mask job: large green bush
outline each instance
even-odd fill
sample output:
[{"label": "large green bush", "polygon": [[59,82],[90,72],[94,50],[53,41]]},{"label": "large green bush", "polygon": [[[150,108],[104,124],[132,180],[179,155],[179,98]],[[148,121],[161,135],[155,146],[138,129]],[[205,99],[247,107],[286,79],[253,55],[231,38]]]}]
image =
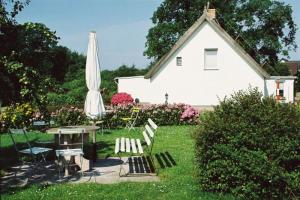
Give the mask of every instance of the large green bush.
[{"label": "large green bush", "polygon": [[196,141],[196,158],[199,171],[199,181],[202,189],[209,191],[231,193],[242,199],[300,199],[300,113],[294,105],[276,103],[272,97],[265,98],[255,89],[249,89],[249,91],[241,91],[236,93],[229,98],[225,98],[214,111],[203,114],[200,119],[200,125],[195,135]]}]

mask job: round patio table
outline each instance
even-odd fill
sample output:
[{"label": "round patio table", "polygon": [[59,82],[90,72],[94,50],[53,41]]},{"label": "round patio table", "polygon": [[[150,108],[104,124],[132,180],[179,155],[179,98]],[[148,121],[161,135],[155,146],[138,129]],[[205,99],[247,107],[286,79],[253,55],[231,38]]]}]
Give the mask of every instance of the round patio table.
[{"label": "round patio table", "polygon": [[[92,154],[93,160],[95,163],[97,158],[96,149],[96,131],[100,129],[100,127],[98,126],[91,126],[79,125],[77,126],[65,126],[53,128],[46,130],[47,134],[51,134],[55,135],[55,140],[58,145],[59,129],[70,129],[74,128],[75,129],[80,128],[85,129],[87,136],[92,133],[93,135],[93,152]],[[86,139],[86,143],[88,140],[89,139]]]}]

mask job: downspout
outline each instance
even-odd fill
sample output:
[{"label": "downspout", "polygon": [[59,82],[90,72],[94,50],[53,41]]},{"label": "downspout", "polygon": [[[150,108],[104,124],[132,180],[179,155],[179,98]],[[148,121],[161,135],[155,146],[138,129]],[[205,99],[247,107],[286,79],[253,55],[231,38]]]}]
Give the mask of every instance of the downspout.
[{"label": "downspout", "polygon": [[118,79],[119,78],[114,78],[114,82],[117,86],[117,92],[119,92]]}]

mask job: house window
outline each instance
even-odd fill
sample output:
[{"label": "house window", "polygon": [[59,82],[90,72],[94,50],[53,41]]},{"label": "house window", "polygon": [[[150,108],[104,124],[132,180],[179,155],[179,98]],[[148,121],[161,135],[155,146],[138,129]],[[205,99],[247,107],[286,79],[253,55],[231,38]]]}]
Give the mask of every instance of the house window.
[{"label": "house window", "polygon": [[207,69],[218,69],[217,55],[218,49],[214,48],[215,49],[205,49],[204,56],[204,68]]},{"label": "house window", "polygon": [[182,57],[176,57],[176,65],[178,66],[182,66]]},{"label": "house window", "polygon": [[281,82],[279,84],[279,95],[282,99],[284,96],[284,84],[285,83]]}]

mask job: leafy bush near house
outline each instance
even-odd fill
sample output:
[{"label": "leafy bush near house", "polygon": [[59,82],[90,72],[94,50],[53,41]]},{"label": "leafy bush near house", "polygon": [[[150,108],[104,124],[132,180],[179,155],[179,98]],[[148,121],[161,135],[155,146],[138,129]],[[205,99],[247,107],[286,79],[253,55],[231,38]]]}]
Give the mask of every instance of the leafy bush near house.
[{"label": "leafy bush near house", "polygon": [[56,106],[73,105],[83,104],[87,93],[87,89],[84,76],[84,69],[80,69],[76,74],[72,76],[70,75],[66,76],[67,82],[57,87],[55,91],[56,92],[51,92],[47,93],[47,97],[48,105],[52,106]]},{"label": "leafy bush near house", "polygon": [[130,94],[124,93],[118,93],[114,95],[113,95],[111,99],[111,103],[112,105],[127,104],[133,103],[133,99]]},{"label": "leafy bush near house", "polygon": [[199,181],[202,189],[209,191],[231,193],[240,198],[245,199],[300,199],[300,113],[293,104],[277,104],[273,98],[262,98],[262,94],[256,89],[250,89],[247,91],[241,91],[236,93],[229,98],[225,98],[215,110],[201,115],[199,127],[195,134],[196,142],[196,156],[199,169]]},{"label": "leafy bush near house", "polygon": [[71,107],[63,107],[51,113],[51,116],[54,121],[57,125],[63,126],[70,125],[81,125],[86,124],[88,120],[83,110],[73,106]]}]

